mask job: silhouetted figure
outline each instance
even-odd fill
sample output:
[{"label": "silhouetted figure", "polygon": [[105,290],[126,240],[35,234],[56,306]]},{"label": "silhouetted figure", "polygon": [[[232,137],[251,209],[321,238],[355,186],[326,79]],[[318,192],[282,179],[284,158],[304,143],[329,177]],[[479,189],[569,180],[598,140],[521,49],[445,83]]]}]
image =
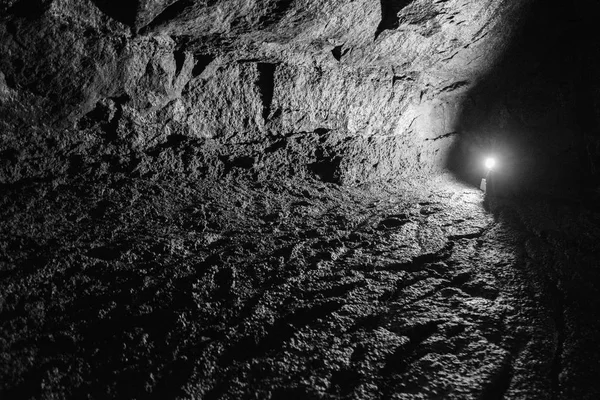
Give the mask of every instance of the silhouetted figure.
[{"label": "silhouetted figure", "polygon": [[493,169],[489,169],[486,174],[484,179],[482,181],[482,189],[484,192],[484,198],[483,202],[486,209],[490,206],[491,199],[495,197],[496,193],[495,189],[495,184],[494,173]]}]

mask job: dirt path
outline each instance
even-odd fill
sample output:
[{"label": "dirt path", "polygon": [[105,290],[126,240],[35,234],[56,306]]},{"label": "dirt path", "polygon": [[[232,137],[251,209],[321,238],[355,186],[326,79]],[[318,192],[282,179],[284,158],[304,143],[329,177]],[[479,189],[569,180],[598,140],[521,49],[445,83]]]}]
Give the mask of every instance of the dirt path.
[{"label": "dirt path", "polygon": [[[545,213],[494,203],[490,213],[483,208],[481,192],[446,179],[427,186],[344,188],[312,182],[262,183],[208,182],[150,182],[116,178],[105,182],[74,181],[61,185],[43,183],[7,189],[2,206],[0,279],[0,393],[6,398],[191,398],[214,399],[265,398],[306,399],[542,399],[596,398],[597,391],[585,379],[596,366],[581,358],[584,351],[596,355],[596,311],[577,308],[569,289],[547,268],[555,258],[547,230],[537,229]],[[573,256],[594,261],[593,239],[589,247]],[[596,286],[589,284],[585,296],[595,295]],[[577,279],[587,281],[589,276],[580,271]]]}]

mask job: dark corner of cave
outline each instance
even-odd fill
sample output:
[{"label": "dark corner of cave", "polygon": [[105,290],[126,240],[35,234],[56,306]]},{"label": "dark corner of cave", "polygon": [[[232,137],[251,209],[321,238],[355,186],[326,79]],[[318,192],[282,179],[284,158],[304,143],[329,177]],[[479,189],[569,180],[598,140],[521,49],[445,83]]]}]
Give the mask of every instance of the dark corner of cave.
[{"label": "dark corner of cave", "polygon": [[521,0],[0,0],[0,399],[371,399],[594,400],[600,398],[600,41],[597,31],[597,1]]}]

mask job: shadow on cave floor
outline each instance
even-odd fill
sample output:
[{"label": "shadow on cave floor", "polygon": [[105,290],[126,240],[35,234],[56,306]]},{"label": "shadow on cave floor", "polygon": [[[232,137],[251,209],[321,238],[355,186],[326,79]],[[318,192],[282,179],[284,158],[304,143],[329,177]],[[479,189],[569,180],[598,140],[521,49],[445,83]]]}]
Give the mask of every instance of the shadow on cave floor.
[{"label": "shadow on cave floor", "polygon": [[316,182],[169,182],[143,181],[118,176],[92,184],[84,179],[61,184],[43,183],[5,190],[0,206],[0,395],[4,398],[302,398],[342,398],[579,399],[600,397],[595,377],[600,370],[597,341],[599,304],[597,270],[600,216],[584,210],[531,202],[518,205],[491,200],[486,213],[480,192],[444,177],[427,183],[347,188]]}]

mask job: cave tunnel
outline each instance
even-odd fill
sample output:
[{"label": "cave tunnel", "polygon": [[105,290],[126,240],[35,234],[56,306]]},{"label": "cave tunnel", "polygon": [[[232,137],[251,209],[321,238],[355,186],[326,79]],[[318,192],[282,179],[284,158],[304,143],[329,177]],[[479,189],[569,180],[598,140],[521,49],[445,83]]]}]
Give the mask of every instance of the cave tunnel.
[{"label": "cave tunnel", "polygon": [[[595,1],[521,0],[226,0],[0,0],[0,399],[600,399],[600,39],[594,28],[600,6]],[[498,162],[490,171],[483,162],[490,156]]]}]

